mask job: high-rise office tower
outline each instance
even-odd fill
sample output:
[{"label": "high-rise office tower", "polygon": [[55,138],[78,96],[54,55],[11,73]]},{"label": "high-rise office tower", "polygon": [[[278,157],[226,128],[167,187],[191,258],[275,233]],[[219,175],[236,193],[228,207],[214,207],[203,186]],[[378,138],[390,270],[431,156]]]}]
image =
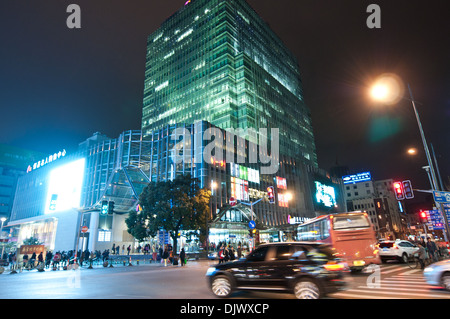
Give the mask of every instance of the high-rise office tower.
[{"label": "high-rise office tower", "polygon": [[257,131],[261,128],[279,128],[280,153],[304,160],[308,164],[318,167],[310,111],[304,102],[299,67],[296,59],[279,38],[248,4],[245,0],[192,0],[165,21],[160,28],[148,37],[143,106],[142,128],[144,136],[169,124],[182,123],[191,124],[199,120],[205,120],[223,129],[252,128]]}]

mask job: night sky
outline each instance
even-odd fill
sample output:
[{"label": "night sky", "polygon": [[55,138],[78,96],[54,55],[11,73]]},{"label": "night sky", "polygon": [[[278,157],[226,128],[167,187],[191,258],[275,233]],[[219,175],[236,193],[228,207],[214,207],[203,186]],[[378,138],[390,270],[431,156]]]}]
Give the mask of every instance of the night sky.
[{"label": "night sky", "polygon": [[[336,164],[347,166],[355,172],[371,171],[374,179],[411,179],[414,188],[429,189],[428,177],[422,167],[426,162],[417,124],[410,101],[405,100],[388,107],[372,102],[367,93],[370,83],[384,72],[394,73],[411,85],[428,142],[433,145],[443,180],[450,174],[450,11],[449,2],[444,0],[385,0],[381,1],[343,0],[247,0],[298,58],[307,106],[311,109],[319,166],[327,170]],[[97,131],[116,139],[125,130],[140,129],[145,65],[146,39],[165,20],[184,5],[185,0],[121,0],[32,0],[1,0],[0,5],[0,108],[0,142],[11,145],[51,154],[64,148],[69,151]],[[66,26],[67,6],[76,2],[81,8],[81,29],[70,29]],[[369,29],[365,23],[369,15],[366,10],[371,2],[381,6],[381,29]],[[408,147],[416,147],[420,153],[414,157],[406,154]]]}]

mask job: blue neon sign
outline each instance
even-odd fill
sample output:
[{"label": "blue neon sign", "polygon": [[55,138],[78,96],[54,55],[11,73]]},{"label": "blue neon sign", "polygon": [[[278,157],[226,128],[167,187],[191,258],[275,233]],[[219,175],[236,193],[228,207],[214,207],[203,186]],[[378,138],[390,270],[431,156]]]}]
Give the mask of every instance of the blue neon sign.
[{"label": "blue neon sign", "polygon": [[345,184],[353,184],[366,181],[371,181],[371,173],[369,172],[362,172],[364,173],[360,173],[351,175],[347,175],[342,177],[344,185]]}]

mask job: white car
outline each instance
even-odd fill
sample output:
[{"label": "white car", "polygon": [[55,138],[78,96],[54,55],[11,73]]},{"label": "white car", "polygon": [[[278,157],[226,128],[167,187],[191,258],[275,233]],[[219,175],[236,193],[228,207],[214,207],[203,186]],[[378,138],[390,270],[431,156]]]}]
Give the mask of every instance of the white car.
[{"label": "white car", "polygon": [[433,286],[437,286],[442,287],[449,291],[450,291],[450,259],[446,259],[432,264],[426,267],[423,274],[425,279],[427,283]]},{"label": "white car", "polygon": [[379,250],[379,254],[380,258],[383,263],[389,260],[398,260],[406,263],[408,261],[408,257],[410,257],[418,251],[418,247],[412,243],[408,241],[404,240],[398,240],[394,241],[383,241],[378,244]]}]

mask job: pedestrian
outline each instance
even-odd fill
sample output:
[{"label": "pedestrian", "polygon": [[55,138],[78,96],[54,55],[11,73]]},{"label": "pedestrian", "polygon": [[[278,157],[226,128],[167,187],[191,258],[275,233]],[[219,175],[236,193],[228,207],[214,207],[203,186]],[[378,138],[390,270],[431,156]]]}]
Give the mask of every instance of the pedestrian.
[{"label": "pedestrian", "polygon": [[237,258],[240,259],[242,258],[242,250],[241,245],[238,245],[237,252]]},{"label": "pedestrian", "polygon": [[224,262],[228,262],[230,258],[229,250],[228,249],[227,245],[225,245],[224,250]]},{"label": "pedestrian", "polygon": [[35,266],[35,262],[37,257],[35,252],[34,251],[29,261],[29,266],[33,267]]},{"label": "pedestrian", "polygon": [[116,248],[116,255],[119,255],[120,253],[120,246],[119,244]]},{"label": "pedestrian", "polygon": [[418,260],[420,264],[422,271],[425,267],[425,260],[427,257],[427,253],[423,244],[421,243],[423,242],[419,242],[418,245],[419,247],[417,252],[415,253],[418,253]]},{"label": "pedestrian", "polygon": [[432,262],[437,262],[437,247],[434,241],[430,240],[432,239],[430,238],[427,243],[427,249],[429,254],[429,258],[430,258]]},{"label": "pedestrian", "polygon": [[127,255],[130,255],[131,250],[131,246],[130,244],[127,248]]},{"label": "pedestrian", "polygon": [[13,270],[15,269],[16,263],[16,252],[14,252],[11,257],[11,262],[10,264],[11,268],[9,269]]},{"label": "pedestrian", "polygon": [[163,252],[162,258],[164,261],[164,265],[167,266],[167,260],[169,256],[169,252],[167,247],[166,246]]},{"label": "pedestrian", "polygon": [[27,253],[25,253],[22,260],[23,262],[23,268],[25,268],[28,262],[29,257]]},{"label": "pedestrian", "polygon": [[232,246],[231,245],[229,253],[230,257],[230,261],[234,261],[236,259],[235,254],[234,247]]},{"label": "pedestrian", "polygon": [[44,263],[44,261],[43,252],[41,251],[38,256],[38,266]]},{"label": "pedestrian", "polygon": [[224,261],[224,248],[220,247],[218,252],[219,264],[223,263]]},{"label": "pedestrian", "polygon": [[112,247],[112,254],[116,254],[116,244],[114,243]]},{"label": "pedestrian", "polygon": [[181,266],[184,266],[186,263],[186,256],[184,247],[183,247],[180,253],[180,260]]}]

